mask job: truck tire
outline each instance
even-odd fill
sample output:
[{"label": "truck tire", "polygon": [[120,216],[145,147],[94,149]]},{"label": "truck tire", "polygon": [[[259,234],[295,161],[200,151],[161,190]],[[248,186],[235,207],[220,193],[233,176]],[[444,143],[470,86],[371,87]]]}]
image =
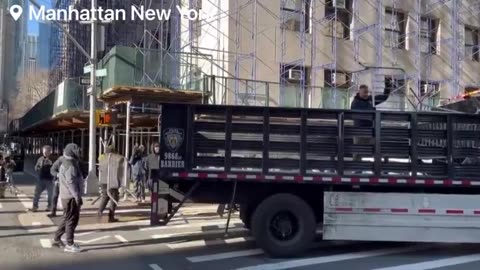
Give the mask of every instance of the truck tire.
[{"label": "truck tire", "polygon": [[269,255],[275,257],[289,257],[298,255],[308,249],[315,239],[316,229],[316,221],[314,213],[311,207],[303,199],[291,194],[277,194],[269,197],[259,204],[252,216],[251,221],[252,233],[256,240],[258,246],[262,248]]}]

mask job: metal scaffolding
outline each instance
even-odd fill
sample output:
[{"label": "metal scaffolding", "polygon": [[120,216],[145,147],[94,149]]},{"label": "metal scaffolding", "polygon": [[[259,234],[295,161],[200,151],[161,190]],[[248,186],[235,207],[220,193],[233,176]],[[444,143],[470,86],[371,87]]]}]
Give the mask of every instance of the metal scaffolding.
[{"label": "metal scaffolding", "polygon": [[[164,0],[160,1],[144,0],[114,1],[99,0],[99,4],[112,8],[132,5],[173,10],[169,21],[115,23],[106,27],[106,51],[114,45],[133,46],[137,48],[143,67],[136,83],[140,85],[169,87],[173,89],[203,89],[210,93],[209,102],[244,105],[321,107],[326,108],[348,108],[351,100],[360,84],[368,84],[374,94],[381,94],[386,86],[392,84],[393,97],[380,107],[398,110],[428,110],[439,105],[441,99],[453,99],[463,93],[465,87],[470,86],[480,87],[480,80],[464,72],[466,58],[473,58],[465,53],[464,28],[480,12],[480,4],[467,0],[347,0],[343,1],[323,0],[282,0],[274,3],[263,0]],[[185,20],[177,10],[176,6],[205,11],[210,17],[191,21]],[[478,44],[469,50],[470,54],[478,55]],[[387,34],[387,28],[393,31],[398,30],[400,35]],[[477,18],[474,24],[480,28]],[[436,71],[440,65],[444,70]]]}]

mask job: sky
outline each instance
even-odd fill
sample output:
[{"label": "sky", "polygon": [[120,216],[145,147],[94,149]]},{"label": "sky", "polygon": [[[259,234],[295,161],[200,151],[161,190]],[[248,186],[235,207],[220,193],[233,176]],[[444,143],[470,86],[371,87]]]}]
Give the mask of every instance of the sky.
[{"label": "sky", "polygon": [[[39,31],[38,24],[38,22],[34,20],[29,20],[27,24],[28,34],[31,35],[38,35]],[[52,0],[37,0],[37,2],[38,4],[46,7],[46,8],[50,8],[52,5]]]}]

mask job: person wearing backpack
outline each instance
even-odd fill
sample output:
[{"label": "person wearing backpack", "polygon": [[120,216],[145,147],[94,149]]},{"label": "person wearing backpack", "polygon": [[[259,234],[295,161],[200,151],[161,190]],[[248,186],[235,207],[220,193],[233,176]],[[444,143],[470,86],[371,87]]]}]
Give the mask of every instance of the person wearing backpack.
[{"label": "person wearing backpack", "polygon": [[37,172],[38,176],[36,184],[32,207],[29,211],[37,212],[39,205],[39,200],[42,193],[46,190],[48,195],[47,212],[51,211],[52,205],[51,206],[52,201],[53,189],[54,186],[53,177],[50,172],[50,170],[53,164],[53,161],[51,157],[52,149],[50,145],[45,145],[42,149],[42,155],[37,161],[35,167],[35,171]]}]

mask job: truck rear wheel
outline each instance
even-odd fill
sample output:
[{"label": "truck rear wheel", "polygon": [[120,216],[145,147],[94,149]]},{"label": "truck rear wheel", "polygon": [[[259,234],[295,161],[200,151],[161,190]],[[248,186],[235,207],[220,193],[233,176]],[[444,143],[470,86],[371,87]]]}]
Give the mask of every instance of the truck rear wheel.
[{"label": "truck rear wheel", "polygon": [[252,207],[246,204],[242,204],[240,207],[239,216],[241,220],[244,224],[245,228],[249,230],[251,229],[251,217]]},{"label": "truck rear wheel", "polygon": [[316,227],[316,221],[314,213],[310,206],[303,199],[291,194],[277,194],[265,199],[256,209],[253,214],[251,219],[252,233],[255,238],[258,245],[268,254],[275,257],[288,257],[298,255],[305,251],[315,239]]}]

